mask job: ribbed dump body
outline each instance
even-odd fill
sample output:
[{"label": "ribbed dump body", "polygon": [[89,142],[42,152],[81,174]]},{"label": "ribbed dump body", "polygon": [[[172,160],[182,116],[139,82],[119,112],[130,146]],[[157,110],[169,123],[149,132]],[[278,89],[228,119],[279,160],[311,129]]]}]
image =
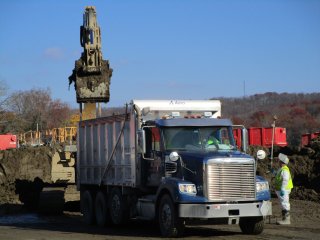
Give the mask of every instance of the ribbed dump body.
[{"label": "ribbed dump body", "polygon": [[97,185],[101,184],[106,185],[136,186],[136,170],[135,163],[136,159],[135,140],[135,124],[134,119],[128,115],[114,115],[107,117],[99,118],[80,122],[78,130],[77,176],[78,180],[78,184]]},{"label": "ribbed dump body", "polygon": [[255,167],[253,159],[216,159],[208,161],[205,170],[205,181],[207,181],[206,192],[206,197],[211,201],[243,201],[255,199]]}]

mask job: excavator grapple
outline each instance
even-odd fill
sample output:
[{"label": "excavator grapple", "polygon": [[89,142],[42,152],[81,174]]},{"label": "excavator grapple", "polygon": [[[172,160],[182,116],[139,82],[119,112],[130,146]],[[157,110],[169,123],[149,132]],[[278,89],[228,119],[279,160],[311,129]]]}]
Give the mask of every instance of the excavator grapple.
[{"label": "excavator grapple", "polygon": [[80,43],[83,48],[83,52],[80,58],[75,61],[75,67],[73,70],[72,74],[69,78],[69,86],[74,82],[76,92],[77,102],[80,103],[109,102],[110,95],[109,91],[109,87],[113,70],[110,68],[108,59],[103,61],[101,47],[101,36],[100,27],[98,26],[95,7],[91,6],[87,6],[83,15],[83,24],[80,28]]}]

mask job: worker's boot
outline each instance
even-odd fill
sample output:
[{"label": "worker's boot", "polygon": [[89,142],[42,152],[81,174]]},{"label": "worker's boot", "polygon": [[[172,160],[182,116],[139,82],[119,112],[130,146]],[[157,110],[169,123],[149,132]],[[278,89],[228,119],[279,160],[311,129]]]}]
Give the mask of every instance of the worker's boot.
[{"label": "worker's boot", "polygon": [[285,219],[285,216],[287,212],[286,210],[282,210],[282,221],[286,220]]},{"label": "worker's boot", "polygon": [[282,220],[277,222],[278,225],[287,225],[291,224],[290,217],[290,212],[285,210],[283,210],[282,213]]}]

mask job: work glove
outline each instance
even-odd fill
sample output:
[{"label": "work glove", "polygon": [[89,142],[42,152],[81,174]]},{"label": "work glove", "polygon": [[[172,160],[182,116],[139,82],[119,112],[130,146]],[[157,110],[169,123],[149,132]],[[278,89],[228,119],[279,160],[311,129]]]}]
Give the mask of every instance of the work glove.
[{"label": "work glove", "polygon": [[286,194],[285,193],[282,189],[280,192],[280,196],[282,197]]}]

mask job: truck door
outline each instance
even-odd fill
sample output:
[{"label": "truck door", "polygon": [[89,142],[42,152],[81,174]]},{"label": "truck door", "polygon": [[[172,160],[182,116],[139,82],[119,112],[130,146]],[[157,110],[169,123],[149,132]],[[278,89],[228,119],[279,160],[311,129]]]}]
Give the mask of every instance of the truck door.
[{"label": "truck door", "polygon": [[143,159],[145,167],[145,171],[146,177],[145,175],[146,185],[149,186],[157,186],[160,184],[161,178],[161,163],[162,153],[160,148],[161,144],[160,132],[158,128],[156,127],[147,127],[146,129],[145,127],[146,149],[145,158]]}]

